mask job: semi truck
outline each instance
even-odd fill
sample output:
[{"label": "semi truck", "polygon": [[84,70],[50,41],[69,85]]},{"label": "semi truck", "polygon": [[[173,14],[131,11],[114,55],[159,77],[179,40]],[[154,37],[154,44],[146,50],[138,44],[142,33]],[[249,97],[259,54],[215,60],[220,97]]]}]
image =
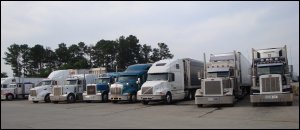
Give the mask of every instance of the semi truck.
[{"label": "semi truck", "polygon": [[[236,99],[241,99],[249,93],[251,85],[251,77],[249,72],[251,64],[241,52],[232,51],[234,52],[215,54],[210,54],[210,58],[208,63],[205,61],[203,78],[201,81],[201,89],[196,90],[195,99],[195,103],[200,107],[206,104],[228,104],[233,106]],[[203,58],[205,59],[205,53]]]},{"label": "semi truck", "polygon": [[69,70],[58,70],[51,72],[48,77],[49,78],[44,79],[33,88],[30,89],[30,93],[28,99],[28,100],[34,102],[32,103],[37,103],[41,101],[47,102],[51,102],[50,99],[50,93],[52,93],[52,90],[53,86],[58,85],[62,85],[64,81],[69,75]]},{"label": "semi truck", "polygon": [[137,100],[137,91],[140,90],[140,89],[142,85],[147,79],[147,72],[151,66],[153,64],[137,64],[133,65],[130,65],[125,71],[120,73],[118,79],[117,77],[117,82],[111,85],[109,95],[109,99],[113,102],[111,103],[116,103],[119,101],[124,100],[122,101],[136,102]]},{"label": "semi truck", "polygon": [[260,49],[252,49],[252,81],[253,87],[252,85],[251,90],[250,101],[254,107],[259,103],[268,102],[286,102],[288,106],[293,104],[293,97],[292,88],[290,84],[291,76],[289,72],[287,53],[287,49],[286,45],[283,47],[272,48]]},{"label": "semi truck", "polygon": [[142,86],[140,91],[138,91],[138,98],[143,104],[147,104],[151,101],[163,101],[167,104],[171,104],[173,100],[177,100],[188,99],[192,100],[194,97],[195,90],[201,87],[201,83],[199,79],[197,74],[203,69],[203,62],[188,58],[184,58],[182,59],[167,59],[158,61],[154,63],[148,72],[148,77],[146,82]]},{"label": "semi truck", "polygon": [[19,98],[27,98],[30,92],[30,89],[36,85],[36,83],[40,82],[43,78],[19,78],[19,80],[14,79],[10,79],[13,81],[9,83],[11,84],[6,84],[8,85],[5,89],[5,85],[4,88],[1,88],[1,100],[11,100]]},{"label": "semi truck", "polygon": [[51,95],[50,93],[50,98],[51,102],[56,103],[60,102],[61,101],[67,101],[67,103],[73,103],[77,100],[83,100],[83,96],[82,95],[85,90],[86,86],[86,84],[93,84],[97,78],[98,77],[94,74],[80,74],[76,75],[69,75],[71,76],[67,78],[64,85],[58,85],[54,86]]},{"label": "semi truck", "polygon": [[87,84],[86,89],[83,94],[83,100],[89,103],[89,102],[93,101],[97,101],[108,102],[108,97],[110,85],[114,83],[115,82],[115,78],[117,78],[119,74],[116,72],[112,72],[110,73],[100,74],[97,80],[96,79],[96,84]]}]

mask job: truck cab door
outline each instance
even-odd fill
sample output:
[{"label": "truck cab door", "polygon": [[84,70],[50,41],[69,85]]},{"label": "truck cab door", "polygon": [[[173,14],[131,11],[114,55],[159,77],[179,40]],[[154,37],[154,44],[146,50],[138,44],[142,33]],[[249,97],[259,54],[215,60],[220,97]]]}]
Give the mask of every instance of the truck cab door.
[{"label": "truck cab door", "polygon": [[17,89],[17,93],[15,94],[22,94],[23,92],[23,84],[19,83],[21,84],[17,84],[17,88],[15,89]]}]

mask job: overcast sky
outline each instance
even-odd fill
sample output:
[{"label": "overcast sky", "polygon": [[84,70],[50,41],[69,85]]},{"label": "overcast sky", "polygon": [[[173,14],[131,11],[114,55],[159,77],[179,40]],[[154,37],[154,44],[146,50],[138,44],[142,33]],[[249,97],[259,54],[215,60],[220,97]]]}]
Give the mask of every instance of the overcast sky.
[{"label": "overcast sky", "polygon": [[7,72],[9,77],[13,75],[10,66],[4,64],[4,53],[11,44],[27,44],[31,47],[37,44],[41,44],[45,47],[49,47],[53,50],[57,48],[60,43],[66,43],[67,45],[76,44],[82,41],[88,44],[94,44],[101,39],[110,40],[114,40],[118,38],[122,35],[126,37],[130,35],[136,36],[139,40],[141,44],[147,44],[157,48],[157,42],[163,42],[167,44],[175,58],[191,58],[199,60],[203,60],[203,53],[210,54],[216,53],[231,52],[234,50],[242,52],[251,61],[251,48],[260,49],[264,48],[279,47],[287,45],[288,51],[289,64],[294,65],[294,69],[298,74],[299,70],[299,2],[224,2],[219,1],[215,2],[149,2],[145,1],[139,2],[36,2],[5,2],[1,1],[1,72]]}]

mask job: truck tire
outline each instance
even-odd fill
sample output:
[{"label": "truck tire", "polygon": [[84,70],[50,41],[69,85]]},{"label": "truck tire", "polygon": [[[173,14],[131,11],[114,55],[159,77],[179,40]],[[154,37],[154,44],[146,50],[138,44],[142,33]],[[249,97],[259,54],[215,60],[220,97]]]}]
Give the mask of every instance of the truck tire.
[{"label": "truck tire", "polygon": [[67,102],[70,103],[74,103],[76,99],[74,93],[73,95],[72,93],[68,95],[67,98]]},{"label": "truck tire", "polygon": [[7,94],[6,96],[6,100],[10,101],[14,99],[14,96],[11,94]]},{"label": "truck tire", "polygon": [[143,100],[142,103],[144,105],[146,105],[150,102],[148,101],[147,101]]},{"label": "truck tire", "polygon": [[33,101],[33,103],[38,103],[40,101]]},{"label": "truck tire", "polygon": [[137,101],[137,96],[134,94],[130,95],[130,97],[129,102],[134,103]]},{"label": "truck tire", "polygon": [[88,100],[84,102],[88,103],[92,103],[91,102],[90,100]]},{"label": "truck tire", "polygon": [[286,102],[287,106],[292,106],[293,104],[293,102],[287,102],[287,104]]},{"label": "truck tire", "polygon": [[188,95],[187,99],[189,100],[193,100],[194,98],[194,94],[196,94],[192,91],[194,90],[190,90],[188,91]]},{"label": "truck tire", "polygon": [[50,94],[47,94],[44,99],[45,102],[47,103],[51,102],[50,98]]},{"label": "truck tire", "polygon": [[199,108],[204,106],[202,105],[204,104],[197,104],[197,105]]},{"label": "truck tire", "polygon": [[170,104],[172,104],[172,97],[171,93],[168,92],[165,97],[165,103],[169,105]]},{"label": "truck tire", "polygon": [[258,106],[258,103],[252,103],[252,106]]},{"label": "truck tire", "polygon": [[102,102],[104,103],[108,102],[108,94],[107,93],[103,93],[102,98]]},{"label": "truck tire", "polygon": [[54,104],[58,104],[58,101],[53,101]]},{"label": "truck tire", "polygon": [[112,104],[113,102],[114,104],[118,102],[117,100],[112,100]]}]

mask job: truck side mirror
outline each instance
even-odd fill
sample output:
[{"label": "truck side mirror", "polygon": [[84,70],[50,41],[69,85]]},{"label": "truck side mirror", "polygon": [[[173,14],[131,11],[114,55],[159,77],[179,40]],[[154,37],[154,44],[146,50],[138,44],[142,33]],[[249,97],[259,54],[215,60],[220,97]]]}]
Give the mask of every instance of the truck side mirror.
[{"label": "truck side mirror", "polygon": [[136,84],[140,84],[141,82],[139,77],[138,80],[137,79]]}]

